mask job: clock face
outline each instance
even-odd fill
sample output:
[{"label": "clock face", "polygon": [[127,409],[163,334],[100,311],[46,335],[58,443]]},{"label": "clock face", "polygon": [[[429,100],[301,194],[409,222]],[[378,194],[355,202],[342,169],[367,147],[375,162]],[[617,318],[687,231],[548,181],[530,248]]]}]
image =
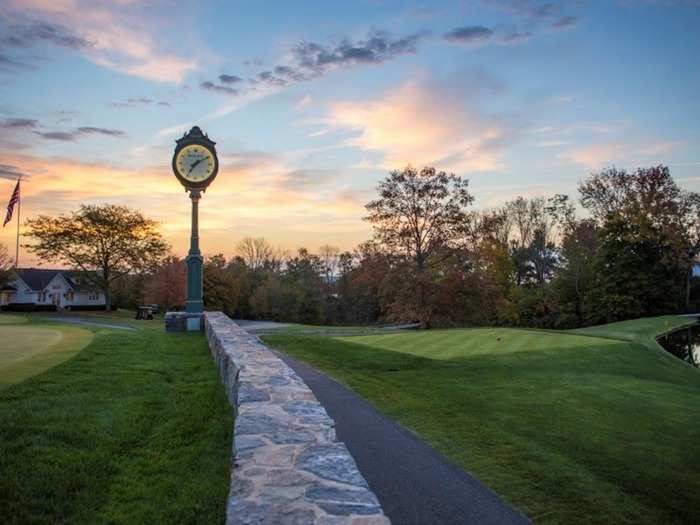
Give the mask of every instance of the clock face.
[{"label": "clock face", "polygon": [[192,144],[182,148],[178,153],[174,163],[180,176],[186,180],[195,183],[201,183],[211,177],[216,167],[216,161],[212,152],[206,147],[196,144]]}]

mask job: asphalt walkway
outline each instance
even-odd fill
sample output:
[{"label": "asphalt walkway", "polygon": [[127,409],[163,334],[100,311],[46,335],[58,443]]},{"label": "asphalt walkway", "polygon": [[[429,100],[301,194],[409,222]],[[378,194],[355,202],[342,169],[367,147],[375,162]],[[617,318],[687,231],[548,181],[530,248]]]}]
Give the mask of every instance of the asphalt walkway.
[{"label": "asphalt walkway", "polygon": [[302,377],[335,421],[338,438],[346,444],[362,473],[382,504],[385,513],[395,525],[429,525],[458,524],[501,525],[530,523],[528,519],[504,502],[500,497],[413,434],[385,416],[362,398],[332,379],[309,366],[281,353],[277,354]]}]

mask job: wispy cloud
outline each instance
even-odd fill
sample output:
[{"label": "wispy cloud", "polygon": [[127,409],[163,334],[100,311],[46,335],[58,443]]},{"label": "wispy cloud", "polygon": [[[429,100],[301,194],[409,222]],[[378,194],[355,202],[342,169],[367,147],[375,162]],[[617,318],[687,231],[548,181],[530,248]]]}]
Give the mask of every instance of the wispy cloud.
[{"label": "wispy cloud", "polygon": [[221,74],[218,78],[221,83],[226,84],[236,84],[242,82],[243,80],[242,78],[236,75],[225,74]]},{"label": "wispy cloud", "polygon": [[514,131],[500,119],[483,114],[469,104],[469,93],[455,94],[444,86],[419,82],[411,82],[379,99],[359,102],[338,102],[331,105],[330,114],[326,121],[329,126],[354,130],[356,136],[347,143],[363,150],[378,151],[384,153],[384,164],[386,168],[399,168],[410,163],[415,165],[434,164],[441,168],[462,171],[492,171],[504,168],[501,156],[508,141],[512,139]]},{"label": "wispy cloud", "polygon": [[36,22],[20,25],[16,25],[10,26],[7,30],[8,34],[0,39],[0,45],[11,47],[29,48],[43,42],[47,42],[59,46],[76,50],[94,46],[92,42],[69,32],[66,28],[45,22]]},{"label": "wispy cloud", "polygon": [[537,0],[482,0],[483,4],[489,7],[495,8],[510,14],[526,17],[538,19],[555,17],[561,13],[561,6],[554,2],[541,2]]},{"label": "wispy cloud", "polygon": [[9,119],[0,120],[0,129],[7,130],[12,130],[31,129],[35,128],[39,125],[38,121],[34,119],[22,118],[7,118]]},{"label": "wispy cloud", "polygon": [[247,78],[248,88],[230,87],[242,83],[243,79],[236,75],[220,75],[217,82],[209,80],[203,82],[199,85],[204,89],[228,95],[237,95],[256,90],[261,86],[272,88],[280,88],[288,85],[321,77],[333,70],[350,68],[362,65],[379,64],[392,60],[402,55],[416,53],[418,43],[427,35],[421,32],[395,38],[385,31],[372,30],[364,39],[357,40],[343,39],[336,44],[325,44],[312,41],[301,41],[292,47],[285,61],[267,69],[262,70]]},{"label": "wispy cloud", "polygon": [[200,84],[202,88],[207,90],[225,94],[230,95],[237,95],[239,92],[239,90],[225,85],[216,84],[210,81],[205,81]]},{"label": "wispy cloud", "polygon": [[528,31],[514,31],[503,36],[501,40],[505,43],[513,43],[527,39],[533,35],[532,28],[546,28],[557,30],[567,28],[575,25],[582,19],[578,16],[570,15],[565,12],[565,7],[576,6],[575,3],[542,2],[538,0],[481,0],[482,4],[506,13],[518,19],[519,23],[528,26]]},{"label": "wispy cloud", "polygon": [[519,44],[524,42],[528,40],[534,36],[534,33],[530,31],[518,32],[520,31],[516,31],[505,34],[499,40],[504,44]]},{"label": "wispy cloud", "polygon": [[476,43],[485,41],[491,38],[494,33],[493,29],[478,25],[471,26],[464,26],[455,28],[444,35],[445,40],[450,42],[463,44],[464,43]]},{"label": "wispy cloud", "polygon": [[[84,0],[49,1],[44,0],[8,0],[3,13],[12,30],[3,42],[4,46],[29,47],[45,43],[78,51],[95,63],[131,75],[159,82],[181,82],[187,74],[198,68],[198,62],[193,58],[181,57],[167,50],[167,46],[161,43],[162,37],[154,33],[156,25],[141,8],[150,2],[137,0],[107,3]],[[14,57],[8,55],[10,61],[15,61]]]},{"label": "wispy cloud", "polygon": [[0,179],[15,180],[21,177],[27,177],[27,174],[22,171],[19,167],[12,165],[4,164],[0,164]]},{"label": "wispy cloud", "polygon": [[70,131],[50,131],[46,132],[38,131],[33,132],[45,139],[68,142],[75,141],[83,137],[91,135],[100,135],[112,137],[121,137],[125,135],[124,131],[99,127],[83,126]]},{"label": "wispy cloud", "polygon": [[115,108],[130,108],[142,106],[152,106],[152,105],[168,107],[172,105],[169,102],[157,100],[145,97],[133,97],[127,99],[123,101],[115,102],[110,102],[108,105]]},{"label": "wispy cloud", "polygon": [[566,16],[556,20],[552,23],[552,27],[557,28],[563,28],[575,25],[580,21],[580,17],[576,16]]},{"label": "wispy cloud", "polygon": [[560,158],[589,169],[599,169],[608,165],[627,166],[638,166],[653,162],[658,163],[666,155],[681,148],[684,144],[680,142],[660,141],[639,142],[611,141],[599,142],[570,149],[561,153]]},{"label": "wispy cloud", "polygon": [[[222,171],[227,175],[216,180],[216,191],[206,195],[206,204],[200,210],[200,227],[206,242],[203,248],[209,253],[222,252],[228,254],[235,240],[246,235],[265,236],[272,242],[289,249],[303,244],[310,232],[325,231],[329,235],[318,237],[320,244],[333,241],[333,235],[343,231],[347,235],[335,243],[350,248],[367,236],[367,227],[361,221],[363,200],[342,186],[319,189],[319,182],[329,180],[335,176],[332,170],[298,170],[285,165],[284,161],[276,155],[258,151],[239,151],[220,158]],[[187,248],[190,228],[189,219],[174,202],[187,203],[181,187],[167,167],[146,167],[134,170],[106,163],[84,162],[57,157],[45,159],[30,155],[2,154],[0,158],[0,179],[17,179],[19,165],[32,182],[23,188],[23,216],[33,216],[42,213],[54,215],[71,211],[83,203],[109,203],[122,204],[141,209],[162,223],[161,228],[176,253],[184,254]],[[0,228],[0,242],[10,243],[13,233]],[[133,184],[135,178],[142,182]]]}]

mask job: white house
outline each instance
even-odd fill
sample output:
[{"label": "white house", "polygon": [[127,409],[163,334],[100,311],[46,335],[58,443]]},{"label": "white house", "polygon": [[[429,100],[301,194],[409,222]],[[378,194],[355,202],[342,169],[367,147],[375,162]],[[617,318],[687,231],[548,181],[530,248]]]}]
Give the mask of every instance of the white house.
[{"label": "white house", "polygon": [[87,307],[97,308],[105,305],[105,295],[78,272],[67,270],[56,270],[29,268],[30,269],[12,269],[8,283],[0,292],[0,305],[16,304],[27,305],[54,305],[60,309]]}]

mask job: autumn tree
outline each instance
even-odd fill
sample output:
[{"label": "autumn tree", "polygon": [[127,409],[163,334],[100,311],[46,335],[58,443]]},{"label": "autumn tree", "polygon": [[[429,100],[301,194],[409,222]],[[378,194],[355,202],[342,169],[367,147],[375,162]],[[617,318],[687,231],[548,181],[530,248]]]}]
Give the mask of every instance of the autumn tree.
[{"label": "autumn tree", "polygon": [[186,299],[186,265],[184,260],[176,256],[172,255],[165,258],[150,276],[145,285],[145,297],[147,303],[156,303],[168,310],[174,307],[184,307]]},{"label": "autumn tree", "polygon": [[561,243],[561,263],[558,269],[553,284],[562,309],[560,323],[560,327],[568,327],[579,326],[585,324],[588,298],[594,282],[595,273],[594,265],[598,242],[597,237],[598,233],[595,221],[591,219],[571,220],[565,229]]},{"label": "autumn tree", "polygon": [[520,196],[509,202],[504,206],[502,213],[507,217],[506,222],[509,226],[509,234],[510,249],[515,265],[515,280],[517,285],[530,284],[541,286],[551,278],[556,264],[555,241],[558,233],[560,216],[567,204],[568,199],[564,196],[557,195],[551,198],[535,197],[528,199]]},{"label": "autumn tree", "polygon": [[682,190],[674,181],[667,167],[658,166],[629,172],[612,168],[592,175],[579,185],[582,205],[589,210],[599,228],[597,253],[595,265],[595,286],[592,295],[593,321],[608,321],[680,311],[685,303],[688,276],[692,266],[692,254],[698,242],[698,213],[700,209],[700,195]]},{"label": "autumn tree", "polygon": [[34,242],[25,246],[30,252],[47,261],[65,265],[80,271],[86,280],[101,290],[105,296],[107,310],[111,305],[111,292],[114,282],[125,275],[154,270],[167,252],[168,247],[158,229],[158,224],[137,211],[120,205],[83,205],[76,211],[56,217],[43,215],[30,219],[25,223],[26,233]]},{"label": "autumn tree", "polygon": [[206,310],[220,310],[232,316],[237,312],[243,300],[244,281],[231,271],[229,266],[225,258],[222,254],[217,254],[206,259],[204,264],[203,281],[203,299]]},{"label": "autumn tree", "polygon": [[273,257],[275,251],[265,238],[244,237],[236,246],[236,252],[245,262],[249,268],[254,270],[260,268]]},{"label": "autumn tree", "polygon": [[377,187],[379,197],[365,205],[369,215],[364,218],[373,225],[374,241],[395,257],[399,258],[406,271],[401,270],[403,278],[395,282],[405,288],[395,295],[399,301],[394,304],[392,317],[397,320],[429,322],[431,309],[426,301],[433,283],[430,273],[433,267],[446,259],[463,238],[463,230],[467,217],[467,208],[474,200],[468,190],[468,181],[456,175],[428,167],[417,170],[410,166],[400,171],[393,171]]},{"label": "autumn tree", "polygon": [[467,218],[467,207],[474,201],[468,190],[468,180],[430,167],[424,167],[420,171],[409,166],[400,171],[395,170],[377,186],[379,198],[368,203],[366,207],[369,213],[365,219],[373,225],[375,240],[389,249],[410,259],[418,272],[424,272],[430,258],[443,248],[452,247],[461,237],[462,228]]}]

